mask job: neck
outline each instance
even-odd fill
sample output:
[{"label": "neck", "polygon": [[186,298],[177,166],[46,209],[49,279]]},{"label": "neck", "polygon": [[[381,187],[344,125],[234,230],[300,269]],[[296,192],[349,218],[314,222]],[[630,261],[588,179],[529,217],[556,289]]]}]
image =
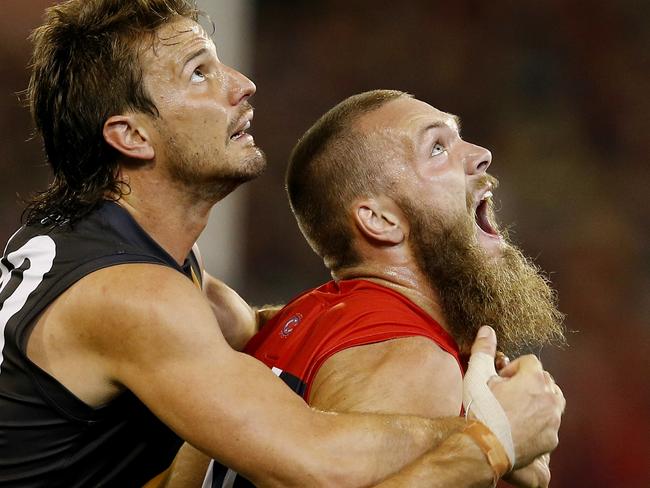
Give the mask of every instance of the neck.
[{"label": "neck", "polygon": [[163,181],[157,181],[152,178],[126,178],[130,189],[116,202],[127,210],[138,223],[177,263],[182,264],[207,223],[210,211],[216,201],[198,198],[195,194],[184,189],[167,184]]},{"label": "neck", "polygon": [[399,265],[391,265],[363,263],[355,266],[335,270],[331,273],[335,280],[354,279],[364,279],[381,285],[400,293],[425,311],[448,332],[449,331],[437,291],[431,286],[425,276],[411,264]]}]

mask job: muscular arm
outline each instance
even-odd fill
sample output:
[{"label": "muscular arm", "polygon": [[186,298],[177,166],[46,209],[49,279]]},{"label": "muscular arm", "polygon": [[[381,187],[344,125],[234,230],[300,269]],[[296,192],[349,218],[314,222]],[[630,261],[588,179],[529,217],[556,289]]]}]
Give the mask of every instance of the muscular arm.
[{"label": "muscular arm", "polygon": [[[57,359],[50,354],[46,368],[87,403],[101,404],[125,387],[135,393],[158,417],[192,445],[242,473],[259,486],[365,486],[379,481],[425,452],[439,435],[436,422],[414,417],[323,413],[310,408],[261,363],[250,357],[233,351],[226,343],[210,306],[196,287],[180,274],[163,266],[128,264],[97,271],[80,281],[59,300],[48,319],[48,331],[67,345],[66,354]],[[78,370],[85,372],[77,378],[65,367],[65,357]]]},{"label": "muscular arm", "polygon": [[413,488],[423,487],[430,488],[485,488],[493,486],[493,474],[488,464],[485,460],[485,455],[469,436],[454,432],[434,449],[374,488],[402,488],[406,486]]},{"label": "muscular arm", "polygon": [[409,337],[368,345],[355,347],[339,352],[327,360],[317,373],[310,394],[310,404],[317,408],[340,411],[402,413],[427,417],[447,417],[438,419],[438,434],[435,440],[436,448],[378,486],[382,488],[403,487],[467,487],[492,486],[492,473],[483,453],[469,437],[459,433],[465,424],[463,419],[458,418],[462,401],[462,379],[457,361],[430,340],[422,337]]}]

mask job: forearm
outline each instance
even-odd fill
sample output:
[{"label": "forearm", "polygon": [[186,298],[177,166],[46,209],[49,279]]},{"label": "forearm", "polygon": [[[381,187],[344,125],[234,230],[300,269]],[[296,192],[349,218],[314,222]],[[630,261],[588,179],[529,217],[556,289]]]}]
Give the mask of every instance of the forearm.
[{"label": "forearm", "polygon": [[452,435],[448,438],[434,450],[427,453],[392,477],[377,485],[376,488],[402,488],[406,485],[410,488],[447,488],[452,486],[456,488],[480,488],[493,486],[493,473],[486,459],[485,455],[469,436],[458,433]]},{"label": "forearm", "polygon": [[[174,307],[161,316],[156,334],[147,335],[146,340],[129,343],[146,350],[121,348],[114,362],[117,380],[141,399],[157,417],[190,443],[211,457],[241,473],[259,486],[279,486],[312,487],[325,486],[356,487],[373,485],[411,462],[438,443],[454,426],[461,428],[458,417],[440,421],[415,417],[366,414],[330,414],[312,410],[263,364],[249,356],[235,352],[225,344],[215,327],[206,325],[202,331],[188,334],[176,324],[188,321],[199,324],[212,314],[205,304],[192,295],[185,297],[192,307],[179,318]],[[159,338],[165,332],[172,336],[163,341]]]},{"label": "forearm", "polygon": [[278,472],[276,477],[249,475],[250,479],[259,487],[322,486],[352,487],[371,486],[408,465],[431,449],[437,447],[451,435],[464,427],[465,423],[463,419],[453,417],[433,420],[409,416],[362,414],[333,414],[314,412],[318,415],[311,423],[311,432],[295,454],[292,462],[305,468],[303,473]]},{"label": "forearm", "polygon": [[[368,439],[363,432],[361,440],[354,430],[360,428],[358,419],[345,415],[339,428],[346,432],[348,421],[353,420],[351,436],[355,438],[348,441],[339,438],[340,432],[333,433],[331,439],[323,438],[317,441],[325,460],[313,469],[330,472],[316,473],[321,481],[327,479],[336,480],[336,486],[368,486],[404,467],[399,473],[379,486],[383,488],[410,486],[431,486],[431,479],[451,480],[456,478],[447,476],[446,470],[460,441],[448,442],[465,425],[465,421],[459,418],[438,419],[430,422],[420,418],[387,416],[379,421],[384,425],[372,432],[378,426],[368,425],[362,429],[368,431]],[[164,483],[159,488],[177,488],[200,487],[209,463],[209,457],[185,443],[179,452]],[[299,486],[304,482],[306,472],[293,479],[260,478],[256,483],[258,487]],[[468,453],[462,463],[470,469],[476,469]],[[434,454],[425,454],[414,462],[418,455],[439,447]],[[371,425],[381,416],[361,416],[372,418]],[[344,442],[354,442],[355,449],[351,449]],[[333,414],[323,414],[332,419]],[[365,459],[365,466],[358,466]],[[448,486],[443,483],[435,486]]]},{"label": "forearm", "polygon": [[[311,409],[265,366],[253,358],[233,351],[223,344],[216,355],[210,344],[193,337],[179,334],[176,341],[162,347],[166,363],[163,367],[153,367],[142,373],[140,368],[125,376],[130,381],[125,386],[138,395],[155,414],[187,441],[211,457],[232,468],[260,486],[330,486],[351,487],[368,486],[381,480],[416,459],[440,441],[461,419],[455,418],[441,421],[412,417],[353,413],[347,414],[324,413]],[[192,342],[183,348],[194,351],[189,359],[181,362],[173,353],[180,341]]]}]

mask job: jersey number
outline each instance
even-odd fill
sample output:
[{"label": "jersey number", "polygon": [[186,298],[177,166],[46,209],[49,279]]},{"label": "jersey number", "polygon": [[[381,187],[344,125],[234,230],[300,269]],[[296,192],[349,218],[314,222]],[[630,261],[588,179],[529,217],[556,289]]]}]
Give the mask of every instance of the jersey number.
[{"label": "jersey number", "polygon": [[9,320],[23,308],[29,296],[38,286],[42,281],[45,274],[51,269],[56,252],[56,246],[53,240],[47,236],[36,236],[31,239],[20,248],[6,255],[0,263],[1,276],[0,281],[0,343],[0,375],[2,371],[3,353],[5,338],[5,329]]}]

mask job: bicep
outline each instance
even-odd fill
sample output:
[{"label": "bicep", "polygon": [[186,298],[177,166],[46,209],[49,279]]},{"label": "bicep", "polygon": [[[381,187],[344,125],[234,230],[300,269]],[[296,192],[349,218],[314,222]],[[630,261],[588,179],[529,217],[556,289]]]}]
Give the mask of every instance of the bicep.
[{"label": "bicep", "polygon": [[418,336],[401,338],[383,342],[349,348],[335,354],[325,361],[317,373],[312,384],[309,401],[313,407],[326,410],[409,414],[432,418],[444,416],[455,416],[459,414],[462,400],[462,378],[458,363],[452,356],[441,349],[430,339]]},{"label": "bicep", "polygon": [[207,454],[245,473],[253,470],[267,472],[274,470],[271,460],[280,457],[272,455],[277,446],[290,452],[292,448],[283,438],[298,440],[302,434],[289,427],[286,418],[296,418],[297,427],[306,430],[311,410],[295,395],[263,364],[230,348],[224,339],[208,303],[191,282],[172,270],[147,268],[124,275],[112,290],[121,290],[111,293],[111,301],[120,305],[120,315],[104,325],[104,349],[113,380],[130,390],[159,418],[180,436]]}]

